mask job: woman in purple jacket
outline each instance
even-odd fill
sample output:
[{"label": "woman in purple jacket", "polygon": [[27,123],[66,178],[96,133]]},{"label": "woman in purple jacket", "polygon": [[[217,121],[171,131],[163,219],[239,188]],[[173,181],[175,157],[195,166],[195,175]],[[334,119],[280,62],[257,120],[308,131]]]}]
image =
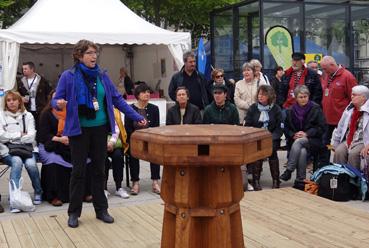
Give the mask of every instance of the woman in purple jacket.
[{"label": "woman in purple jacket", "polygon": [[107,152],[107,136],[109,131],[115,133],[113,106],[117,108],[121,111],[128,117],[142,125],[146,124],[145,119],[137,113],[125,102],[123,98],[118,92],[106,72],[101,70],[97,64],[98,50],[98,46],[93,42],[86,40],[80,40],[75,46],[73,50],[73,57],[75,64],[72,68],[67,70],[61,75],[52,104],[53,107],[59,109],[67,108],[67,115],[63,135],[68,137],[71,150],[71,157],[73,168],[70,183],[70,204],[68,210],[68,226],[75,228],[78,226],[78,219],[81,215],[86,167],[86,161],[87,157],[91,157],[92,173],[91,173],[93,204],[95,209],[96,217],[106,223],[113,223],[114,219],[108,214],[108,204],[104,192],[105,173],[104,171]]}]

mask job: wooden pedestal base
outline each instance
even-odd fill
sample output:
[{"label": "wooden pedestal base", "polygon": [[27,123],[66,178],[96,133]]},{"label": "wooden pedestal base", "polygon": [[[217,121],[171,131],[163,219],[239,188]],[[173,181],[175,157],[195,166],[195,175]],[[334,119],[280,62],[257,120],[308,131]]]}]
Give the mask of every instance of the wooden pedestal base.
[{"label": "wooden pedestal base", "polygon": [[240,167],[235,166],[231,167],[214,167],[210,166],[196,167],[176,167],[164,166],[162,183],[161,196],[165,203],[165,207],[161,247],[176,247],[185,248],[190,247],[233,248],[244,247],[240,210],[239,203],[243,196],[242,179]]}]

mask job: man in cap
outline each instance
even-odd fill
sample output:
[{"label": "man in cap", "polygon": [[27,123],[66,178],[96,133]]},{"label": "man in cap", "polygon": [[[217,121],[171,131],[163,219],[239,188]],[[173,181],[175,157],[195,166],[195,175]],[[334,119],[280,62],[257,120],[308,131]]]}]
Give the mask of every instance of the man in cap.
[{"label": "man in cap", "polygon": [[203,119],[203,124],[228,124],[235,125],[239,124],[239,117],[237,109],[235,105],[226,100],[228,88],[224,85],[215,85],[213,88],[213,93],[214,101],[205,108]]},{"label": "man in cap", "polygon": [[310,99],[320,105],[322,98],[322,91],[320,79],[318,74],[313,70],[305,67],[304,63],[305,61],[305,55],[300,52],[294,52],[292,55],[292,66],[284,72],[285,74],[282,79],[277,97],[277,103],[285,109],[287,109],[295,103],[294,89],[299,85],[306,85],[310,92]]},{"label": "man in cap", "polygon": [[360,169],[361,157],[368,159],[369,145],[369,127],[368,129],[369,121],[369,89],[365,86],[359,85],[352,88],[351,101],[343,113],[333,137],[333,145],[335,149],[334,162],[340,164],[349,164],[359,169]]}]

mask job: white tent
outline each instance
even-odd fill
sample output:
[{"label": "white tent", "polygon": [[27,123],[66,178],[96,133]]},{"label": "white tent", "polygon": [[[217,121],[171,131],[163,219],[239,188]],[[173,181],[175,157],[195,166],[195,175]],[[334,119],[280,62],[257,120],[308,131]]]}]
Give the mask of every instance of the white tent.
[{"label": "white tent", "polygon": [[134,13],[118,0],[38,0],[30,10],[19,20],[11,27],[5,30],[0,30],[0,87],[6,90],[11,89],[14,85],[18,61],[20,44],[73,44],[82,39],[87,39],[99,44],[112,44],[163,45],[167,45],[178,69],[183,65],[182,58],[183,51],[190,49],[191,43],[190,33],[172,32],[158,27],[142,19]]}]

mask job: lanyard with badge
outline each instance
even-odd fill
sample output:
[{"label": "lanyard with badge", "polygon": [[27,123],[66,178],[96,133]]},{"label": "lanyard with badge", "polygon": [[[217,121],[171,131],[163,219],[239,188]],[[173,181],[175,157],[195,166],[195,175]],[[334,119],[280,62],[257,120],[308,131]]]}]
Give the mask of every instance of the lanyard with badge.
[{"label": "lanyard with badge", "polygon": [[97,81],[89,81],[88,78],[82,70],[81,71],[84,78],[84,81],[93,98],[92,100],[93,102],[93,106],[95,111],[98,111],[99,109],[99,104],[97,98]]},{"label": "lanyard with badge", "polygon": [[300,72],[294,71],[292,76],[294,80],[294,82],[293,89],[290,90],[290,94],[292,98],[295,98],[294,91],[294,90],[297,86],[302,76],[303,72],[303,71]]},{"label": "lanyard with badge", "polygon": [[327,87],[325,90],[324,95],[324,96],[328,97],[329,95],[329,91],[330,85],[333,81],[338,71],[339,71],[341,67],[339,66],[338,68],[332,75],[328,76]]},{"label": "lanyard with badge", "polygon": [[29,90],[28,91],[31,98],[34,98],[35,97],[33,92],[32,89],[33,86],[36,78],[36,75],[35,75],[31,83],[30,85],[29,83]]}]

